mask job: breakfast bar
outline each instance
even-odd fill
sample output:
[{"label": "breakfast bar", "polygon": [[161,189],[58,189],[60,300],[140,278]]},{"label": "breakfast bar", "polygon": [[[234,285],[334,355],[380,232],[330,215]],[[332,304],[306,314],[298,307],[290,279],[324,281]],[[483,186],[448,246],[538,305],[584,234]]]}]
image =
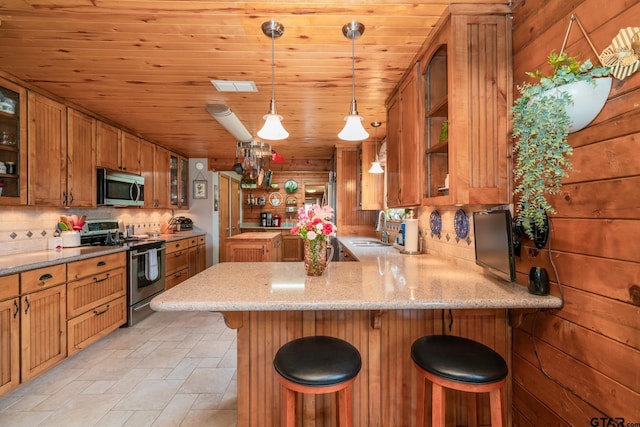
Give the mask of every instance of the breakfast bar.
[{"label": "breakfast bar", "polygon": [[[346,340],[355,346],[362,354],[362,369],[354,385],[354,426],[414,426],[416,402],[415,374],[410,357],[411,342],[421,336],[436,333],[460,335],[480,341],[493,348],[509,361],[510,340],[507,309],[559,308],[563,303],[556,296],[531,296],[525,287],[491,278],[472,268],[462,267],[429,255],[403,255],[389,246],[365,247],[354,245],[358,238],[341,238],[341,242],[360,262],[332,262],[321,277],[307,277],[302,263],[223,263],[215,265],[155,298],[150,304],[155,311],[209,311],[222,312],[229,327],[237,329],[238,363],[238,426],[279,425],[280,388],[271,363],[280,346],[296,338],[313,335],[330,335]],[[304,395],[299,402],[305,426],[329,425],[335,409],[331,397]],[[457,398],[455,410],[461,418],[465,416],[465,399]],[[481,417],[489,416],[484,404],[480,407]]]}]

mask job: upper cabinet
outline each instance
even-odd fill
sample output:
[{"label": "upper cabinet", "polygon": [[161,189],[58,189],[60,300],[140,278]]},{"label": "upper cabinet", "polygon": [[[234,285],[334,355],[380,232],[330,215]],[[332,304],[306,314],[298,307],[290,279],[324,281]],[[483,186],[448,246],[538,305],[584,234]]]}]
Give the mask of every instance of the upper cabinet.
[{"label": "upper cabinet", "polygon": [[508,114],[512,84],[510,70],[511,58],[511,30],[508,7],[500,5],[454,5],[449,6],[447,13],[440,22],[420,61],[420,73],[423,90],[423,104],[419,110],[423,116],[422,184],[424,205],[495,204],[509,203],[508,178],[509,153]]},{"label": "upper cabinet", "polygon": [[28,204],[37,206],[72,207],[95,207],[96,180],[95,171],[95,146],[96,124],[94,119],[48,98],[30,91],[28,97],[29,106],[28,111]]},{"label": "upper cabinet", "polygon": [[140,162],[141,174],[144,179],[144,208],[154,208],[156,200],[155,197],[155,178],[154,174],[155,164],[155,152],[156,148],[155,144],[144,140],[140,140]]},{"label": "upper cabinet", "polygon": [[188,209],[188,162],[186,158],[175,154],[170,154],[170,199],[171,207],[183,209]]},{"label": "upper cabinet", "polygon": [[141,175],[140,156],[140,139],[136,136],[100,121],[98,121],[97,140],[97,166],[104,168]]},{"label": "upper cabinet", "polygon": [[26,137],[26,90],[8,81],[0,79],[0,205],[23,205],[27,203],[27,177],[26,170],[27,160]]},{"label": "upper cabinet", "polygon": [[422,110],[420,105],[421,93],[418,76],[420,64],[416,63],[409,71],[399,86],[398,90],[387,103],[387,199],[387,206],[391,208],[419,206],[422,200],[421,191],[421,144],[422,122],[419,118]]}]

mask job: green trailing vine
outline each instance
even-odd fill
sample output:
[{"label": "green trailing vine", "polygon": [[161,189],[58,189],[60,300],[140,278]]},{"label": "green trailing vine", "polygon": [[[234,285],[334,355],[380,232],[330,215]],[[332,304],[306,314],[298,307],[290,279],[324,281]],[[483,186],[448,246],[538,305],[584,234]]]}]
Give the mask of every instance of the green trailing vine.
[{"label": "green trailing vine", "polygon": [[515,223],[522,227],[527,235],[533,239],[535,228],[542,230],[546,228],[545,213],[554,214],[555,210],[547,200],[546,194],[560,194],[562,181],[567,175],[572,166],[568,156],[572,155],[572,148],[567,141],[571,121],[565,107],[574,104],[568,92],[549,90],[565,84],[581,81],[587,81],[595,85],[594,78],[610,75],[610,67],[594,67],[589,59],[581,63],[574,57],[570,57],[565,53],[559,54],[552,52],[546,60],[554,71],[551,75],[543,75],[540,70],[526,75],[539,79],[537,84],[525,83],[517,87],[522,96],[516,100],[512,109],[515,163],[514,168],[514,178],[515,182],[514,195],[519,197],[516,207]]}]

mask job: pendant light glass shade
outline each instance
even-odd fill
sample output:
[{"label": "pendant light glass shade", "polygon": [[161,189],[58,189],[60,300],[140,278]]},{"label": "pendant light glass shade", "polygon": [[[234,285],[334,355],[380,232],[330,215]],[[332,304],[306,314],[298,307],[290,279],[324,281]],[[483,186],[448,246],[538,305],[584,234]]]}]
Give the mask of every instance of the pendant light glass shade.
[{"label": "pendant light glass shade", "polygon": [[381,124],[381,122],[372,122],[371,125],[372,126],[376,129],[375,148],[375,161],[371,163],[371,167],[368,171],[369,173],[378,174],[384,173],[384,171],[379,160],[378,151],[378,140],[377,129]]},{"label": "pendant light glass shade", "polygon": [[264,139],[271,140],[279,140],[286,139],[289,135],[282,125],[282,116],[277,114],[275,103],[275,82],[274,39],[280,37],[284,32],[284,25],[272,20],[263,23],[261,28],[264,34],[272,39],[272,97],[270,103],[269,113],[264,116],[265,122],[263,126],[257,133],[258,136]]},{"label": "pendant light glass shade", "polygon": [[352,141],[361,141],[369,137],[369,135],[364,128],[362,124],[363,117],[358,114],[357,109],[357,105],[355,97],[355,39],[359,38],[363,33],[365,29],[364,24],[353,21],[346,24],[341,28],[344,36],[352,40],[352,99],[350,113],[344,117],[346,124],[338,136],[341,140]]}]

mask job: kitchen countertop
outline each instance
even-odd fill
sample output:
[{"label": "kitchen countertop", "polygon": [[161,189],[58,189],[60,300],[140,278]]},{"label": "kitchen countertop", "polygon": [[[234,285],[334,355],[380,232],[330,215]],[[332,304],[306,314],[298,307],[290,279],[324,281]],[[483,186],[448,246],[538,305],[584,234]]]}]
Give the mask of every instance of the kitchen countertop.
[{"label": "kitchen countertop", "polygon": [[237,240],[251,240],[260,239],[269,240],[281,235],[280,231],[266,231],[262,232],[245,232],[238,234],[232,236],[227,238],[227,241],[232,240],[236,241]]},{"label": "kitchen countertop", "polygon": [[[123,246],[82,246],[78,247],[66,248],[55,250],[45,250],[12,254],[4,255],[0,258],[0,276],[3,276],[29,270],[65,263],[126,251],[128,249]],[[207,234],[199,231],[185,231],[169,234],[164,234],[152,240],[164,240],[168,242],[194,236]]]},{"label": "kitchen countertop", "polygon": [[350,243],[372,239],[347,237],[338,239],[361,262],[331,262],[321,277],[307,277],[302,262],[222,263],[213,266],[153,299],[150,307],[157,311],[269,311],[423,309],[461,308],[466,309],[495,308],[560,308],[563,302],[555,296],[536,296],[528,293],[525,286],[501,281],[430,255],[404,255],[390,246],[362,247]]}]

